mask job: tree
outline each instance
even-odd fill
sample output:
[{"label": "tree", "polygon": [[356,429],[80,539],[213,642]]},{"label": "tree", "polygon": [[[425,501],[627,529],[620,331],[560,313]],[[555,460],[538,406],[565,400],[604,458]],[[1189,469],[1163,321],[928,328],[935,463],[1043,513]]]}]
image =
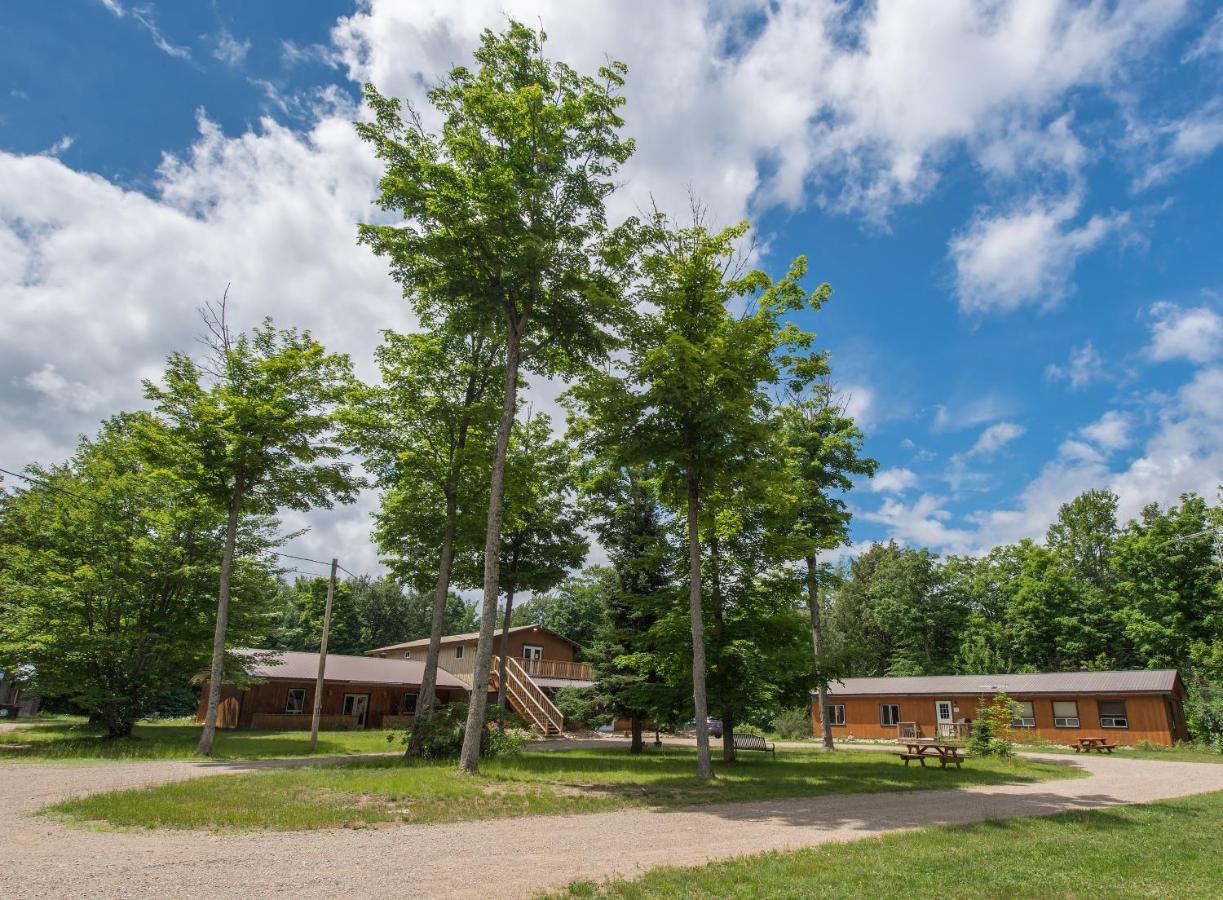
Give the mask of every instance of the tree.
[{"label": "tree", "polygon": [[587,651],[594,645],[604,620],[608,598],[617,589],[618,577],[613,567],[592,565],[568,576],[551,590],[533,596],[529,602],[515,608],[511,625],[516,626],[534,624],[545,627],[576,643]]},{"label": "tree", "polygon": [[[60,466],[26,468],[29,485],[0,495],[0,595],[4,595],[0,667],[33,666],[37,689],[48,696],[64,696],[82,708],[113,738],[130,736],[134,723],[158,697],[185,685],[204,665],[211,624],[208,601],[217,579],[216,552],[225,533],[225,520],[176,472],[150,464],[141,449],[153,433],[169,445],[172,436],[146,414],[122,414],[106,422],[95,440],[82,440],[72,458]],[[244,514],[235,524],[232,537],[247,561],[233,572],[232,591],[236,600],[232,631],[242,639],[267,631],[275,575],[256,555],[271,546],[273,521]]]},{"label": "tree", "polygon": [[[642,262],[641,302],[646,310],[632,328],[625,357],[608,372],[590,376],[574,389],[574,398],[593,428],[607,432],[606,446],[616,448],[618,464],[649,467],[656,475],[664,501],[684,510],[687,538],[692,683],[698,748],[698,777],[712,778],[707,723],[705,629],[703,612],[701,519],[706,498],[776,476],[768,452],[771,428],[768,389],[785,380],[798,389],[818,374],[823,361],[807,356],[812,336],[780,321],[786,313],[806,308],[817,300],[798,285],[805,272],[805,259],[796,260],[786,277],[773,283],[763,271],[742,272],[734,246],[748,231],[746,222],[714,234],[702,225],[698,209],[691,227],[675,228],[658,215],[648,232],[650,241]],[[727,306],[746,297],[753,310],[739,318]]]},{"label": "tree", "polygon": [[462,563],[470,560],[483,537],[477,499],[483,496],[479,478],[486,470],[489,440],[496,417],[495,388],[503,348],[495,335],[479,330],[461,331],[444,321],[430,332],[404,335],[384,331],[384,343],[375,351],[383,383],[363,389],[349,416],[349,430],[385,492],[376,519],[375,539],[394,572],[421,593],[432,591],[429,638],[419,702],[406,755],[419,757],[433,711],[441,636],[445,625],[452,580],[463,586],[475,586],[478,572]]},{"label": "tree", "polygon": [[507,464],[506,514],[501,541],[501,590],[506,598],[500,649],[498,689],[498,723],[505,722],[508,641],[515,595],[520,591],[540,592],[550,590],[563,580],[567,572],[582,564],[589,548],[571,501],[573,491],[570,450],[566,442],[550,439],[551,420],[545,415],[534,415],[517,424]]},{"label": "tree", "polygon": [[[826,749],[834,749],[827,707],[827,690],[833,668],[827,655],[822,614],[821,582],[827,583],[832,573],[819,565],[818,554],[848,543],[850,514],[842,495],[853,487],[852,476],[872,476],[877,466],[875,460],[862,456],[863,435],[843,409],[833,403],[830,385],[825,384],[807,396],[794,396],[782,414],[784,452],[792,463],[796,497],[794,534],[806,542],[803,554],[809,620],[816,670],[817,699],[822,723],[822,741]],[[831,289],[823,284],[819,290],[827,298]]]},{"label": "tree", "polygon": [[239,526],[243,512],[270,514],[283,507],[300,510],[352,501],[361,482],[342,458],[343,449],[336,441],[336,408],[350,397],[353,381],[348,356],[329,353],[305,331],[275,329],[269,318],[249,334],[232,335],[226,323],[224,301],[218,310],[205,312],[211,335],[211,357],[204,366],[180,352],[170,356],[164,376],[164,387],[145,381],[145,394],[168,424],[171,441],[150,444],[150,453],[168,465],[174,465],[199,498],[224,511],[226,517],[206,715],[197,754],[211,755],[225,654],[226,635]]},{"label": "tree", "polygon": [[[367,84],[364,96],[375,118],[356,127],[388,167],[380,185],[379,205],[404,217],[402,225],[362,225],[359,238],[391,261],[392,270],[426,326],[446,322],[459,330],[499,328],[505,336],[502,407],[490,466],[480,634],[473,683],[485,684],[489,671],[498,594],[506,458],[516,411],[520,369],[558,376],[574,376],[607,356],[625,311],[618,279],[630,245],[631,227],[607,230],[604,201],[614,188],[613,174],[632,152],[633,143],[618,136],[624,64],[612,61],[593,78],[544,57],[545,35],[513,20],[502,34],[485,31],[475,55],[477,68],[457,67],[428,96],[444,124],[439,133],[429,133],[415,109],[404,122],[400,103]],[[473,693],[459,767],[464,774],[477,772],[486,701],[483,691]]]}]

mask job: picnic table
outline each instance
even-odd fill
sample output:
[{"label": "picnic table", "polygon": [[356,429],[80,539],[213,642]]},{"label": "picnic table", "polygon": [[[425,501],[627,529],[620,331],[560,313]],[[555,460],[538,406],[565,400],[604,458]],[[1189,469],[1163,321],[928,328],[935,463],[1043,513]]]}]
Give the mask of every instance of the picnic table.
[{"label": "picnic table", "polygon": [[960,746],[956,744],[942,743],[934,741],[914,741],[905,743],[906,751],[898,754],[907,767],[911,760],[918,760],[924,768],[927,759],[936,759],[942,768],[950,764],[954,764],[958,769],[966,757],[960,751]]},{"label": "picnic table", "polygon": [[1112,750],[1118,745],[1115,743],[1109,743],[1107,738],[1101,737],[1083,737],[1078,739],[1077,743],[1074,747],[1075,752],[1107,752],[1111,754]]}]

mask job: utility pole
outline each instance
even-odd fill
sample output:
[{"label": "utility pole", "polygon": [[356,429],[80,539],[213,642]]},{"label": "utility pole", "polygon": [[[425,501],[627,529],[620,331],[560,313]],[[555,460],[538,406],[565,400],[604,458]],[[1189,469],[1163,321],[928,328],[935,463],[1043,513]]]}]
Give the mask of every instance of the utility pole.
[{"label": "utility pole", "polygon": [[320,647],[318,671],[315,688],[310,743],[310,753],[316,752],[319,732],[328,642],[333,600],[337,577],[338,559],[334,557],[331,562]]}]

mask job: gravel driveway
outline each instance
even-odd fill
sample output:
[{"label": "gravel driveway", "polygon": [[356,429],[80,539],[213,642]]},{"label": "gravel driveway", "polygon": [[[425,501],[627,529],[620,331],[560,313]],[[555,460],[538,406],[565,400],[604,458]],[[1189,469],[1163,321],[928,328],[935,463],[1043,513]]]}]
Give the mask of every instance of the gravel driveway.
[{"label": "gravel driveway", "polygon": [[660,864],[696,865],[715,858],[850,840],[894,830],[1149,801],[1223,789],[1223,765],[1053,755],[1035,757],[1085,768],[1090,777],[1056,782],[950,790],[849,795],[703,807],[698,810],[638,810],[565,817],[540,817],[426,826],[402,825],[355,830],[223,834],[175,831],[110,831],[66,827],[29,815],[40,806],[72,795],[287,763],[138,762],[76,765],[22,763],[0,764],[0,844],[8,861],[0,888],[4,897],[351,897],[408,892],[428,897],[521,897],[580,878],[633,875]]}]

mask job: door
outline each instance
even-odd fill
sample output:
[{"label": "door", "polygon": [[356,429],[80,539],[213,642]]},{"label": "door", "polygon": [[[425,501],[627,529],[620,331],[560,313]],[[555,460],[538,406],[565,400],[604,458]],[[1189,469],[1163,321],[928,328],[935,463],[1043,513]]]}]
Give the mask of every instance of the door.
[{"label": "door", "polygon": [[936,733],[940,736],[951,732],[953,729],[949,727],[953,722],[953,705],[951,701],[940,700],[936,702]]},{"label": "door", "polygon": [[538,660],[542,658],[543,652],[543,647],[539,645],[524,644],[523,649],[523,658],[529,660]]},{"label": "door", "polygon": [[369,701],[369,694],[344,694],[342,712],[343,716],[357,716],[357,727],[361,729],[365,728]]}]

